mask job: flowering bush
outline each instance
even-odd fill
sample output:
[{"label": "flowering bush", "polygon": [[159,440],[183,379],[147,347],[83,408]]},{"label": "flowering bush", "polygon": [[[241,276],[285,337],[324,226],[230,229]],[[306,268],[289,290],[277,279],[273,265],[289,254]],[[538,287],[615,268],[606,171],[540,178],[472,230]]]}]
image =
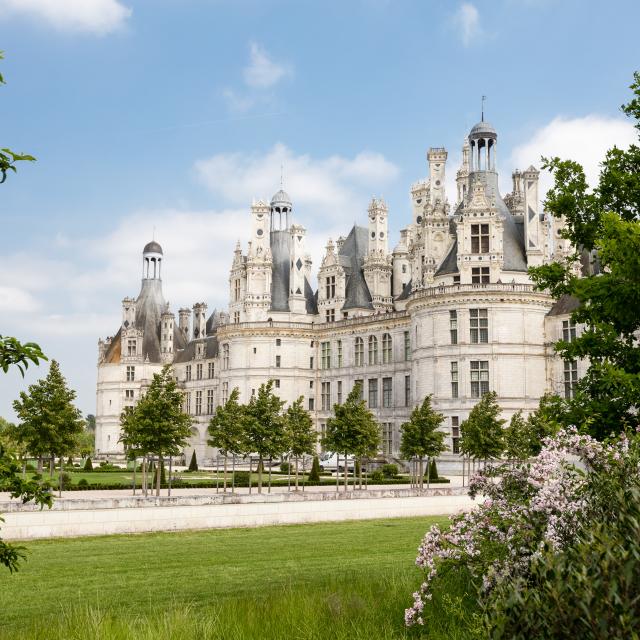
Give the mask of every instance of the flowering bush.
[{"label": "flowering bush", "polygon": [[483,496],[483,501],[474,510],[453,517],[450,528],[444,531],[436,525],[427,532],[419,548],[416,563],[425,573],[420,589],[413,594],[413,605],[404,612],[407,626],[424,624],[429,610],[428,604],[439,577],[462,568],[468,572],[479,593],[479,605],[486,607],[497,588],[516,581],[526,585],[533,564],[545,555],[561,553],[577,542],[577,534],[591,523],[604,521],[613,516],[610,497],[622,486],[630,482],[638,484],[639,436],[622,435],[614,441],[603,444],[571,427],[545,440],[540,454],[531,461],[514,465],[500,464],[487,466],[470,481],[470,496]]}]

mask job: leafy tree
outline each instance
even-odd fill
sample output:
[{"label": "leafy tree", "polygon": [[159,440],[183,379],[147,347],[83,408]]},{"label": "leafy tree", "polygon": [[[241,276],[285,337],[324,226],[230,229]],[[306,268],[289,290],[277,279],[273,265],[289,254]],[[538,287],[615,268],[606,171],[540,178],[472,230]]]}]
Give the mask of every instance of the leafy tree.
[{"label": "leafy tree", "polygon": [[[166,364],[160,372],[153,375],[153,379],[146,393],[129,412],[123,412],[121,419],[122,431],[121,442],[130,447],[147,455],[151,453],[157,455],[161,461],[163,457],[178,455],[186,445],[190,436],[192,417],[182,411],[183,393],[178,387],[170,366]],[[162,463],[156,465],[156,495],[160,495],[161,475]]]},{"label": "leafy tree", "polygon": [[[589,361],[588,373],[578,382],[576,396],[567,402],[562,424],[580,424],[595,437],[602,439],[612,431],[619,432],[627,425],[635,427],[640,424],[639,402],[640,394],[640,348],[637,337],[640,326],[640,146],[633,144],[626,151],[614,147],[607,152],[596,188],[590,191],[582,166],[576,162],[557,158],[543,159],[545,168],[553,173],[554,185],[547,194],[545,206],[553,215],[565,221],[561,236],[577,248],[567,260],[530,269],[531,276],[539,289],[548,289],[556,300],[566,295],[573,296],[580,304],[572,314],[572,320],[585,326],[585,331],[570,342],[559,341],[555,349],[563,359],[574,360],[583,358]],[[633,99],[621,109],[633,120],[640,136],[640,72],[635,72],[632,87]],[[596,258],[599,265],[598,273],[580,274],[580,263],[586,257]]]},{"label": "leafy tree", "polygon": [[499,418],[501,409],[497,402],[497,396],[495,392],[490,392],[483,395],[482,399],[473,407],[467,420],[463,421],[460,428],[461,434],[461,451],[475,460],[484,460],[485,464],[488,459],[500,457],[504,450],[504,431],[503,426],[506,420]]},{"label": "leafy tree", "polygon": [[401,455],[408,460],[414,458],[419,458],[419,475],[422,487],[424,477],[423,462],[425,457],[434,459],[447,449],[444,441],[445,433],[439,428],[444,420],[444,416],[433,409],[431,402],[432,395],[427,395],[421,405],[412,411],[409,422],[403,424],[401,428],[402,433],[400,449]]},{"label": "leafy tree", "polygon": [[309,414],[303,407],[303,398],[301,395],[295,402],[288,407],[285,413],[286,434],[289,445],[289,450],[295,461],[295,488],[298,489],[298,462],[299,456],[314,454],[317,441],[317,434],[314,428],[312,420]]},{"label": "leafy tree", "polygon": [[[34,157],[30,155],[21,153],[16,153],[7,148],[2,148],[0,151],[0,184],[6,181],[8,171],[16,172],[15,163],[21,161],[35,161]],[[36,347],[39,353],[31,352],[38,358],[45,359],[37,346],[29,343],[24,347]],[[0,84],[6,84],[3,75],[0,73]],[[3,52],[0,50],[0,60],[4,58]],[[0,365],[6,373],[7,370],[1,363],[0,359]],[[2,340],[0,335],[0,353],[2,350],[1,342]],[[30,357],[29,359],[33,361],[37,364],[37,361]],[[20,368],[20,365],[16,361],[17,366]]]},{"label": "leafy tree", "polygon": [[258,466],[258,493],[262,492],[262,479],[264,460],[281,455],[289,448],[285,418],[282,411],[284,403],[280,398],[273,393],[274,380],[270,380],[261,385],[256,395],[252,397],[246,409],[246,430],[247,446],[249,451],[257,453],[259,457]]},{"label": "leafy tree", "polygon": [[217,449],[224,455],[224,475],[223,486],[225,492],[227,487],[227,472],[228,468],[227,457],[229,453],[233,455],[248,453],[245,428],[246,424],[246,408],[238,402],[239,396],[239,389],[235,387],[224,405],[217,407],[216,411],[210,421],[208,428],[209,437],[208,444]]},{"label": "leafy tree", "polygon": [[507,458],[513,461],[522,461],[528,459],[532,454],[533,444],[532,439],[533,433],[529,428],[529,424],[522,415],[521,410],[513,414],[509,424],[504,431],[504,452]]},{"label": "leafy tree", "polygon": [[16,436],[29,452],[39,458],[38,472],[42,471],[42,458],[47,454],[52,457],[68,455],[74,451],[77,445],[78,437],[82,431],[84,422],[79,411],[72,403],[77,393],[67,387],[66,380],[62,375],[57,361],[52,360],[47,377],[29,386],[28,392],[21,392],[18,400],[14,401],[13,406],[20,422],[16,431]]},{"label": "leafy tree", "polygon": [[344,486],[346,492],[348,472],[347,455],[353,455],[359,457],[371,454],[379,445],[379,428],[372,414],[361,397],[361,385],[356,383],[343,404],[334,404],[334,417],[327,421],[326,431],[322,443],[325,449],[345,455],[344,480]]},{"label": "leafy tree", "polygon": [[42,352],[40,348],[37,344],[30,342],[22,344],[17,339],[0,335],[0,367],[5,374],[11,365],[15,365],[23,376],[30,362],[39,366],[40,360],[47,360],[47,358]]},{"label": "leafy tree", "polygon": [[95,415],[91,414],[87,414],[86,419],[86,430],[91,432],[95,432],[96,428],[96,419]]},{"label": "leafy tree", "polygon": [[188,469],[189,472],[197,472],[198,470],[198,466],[195,448],[193,451]]}]

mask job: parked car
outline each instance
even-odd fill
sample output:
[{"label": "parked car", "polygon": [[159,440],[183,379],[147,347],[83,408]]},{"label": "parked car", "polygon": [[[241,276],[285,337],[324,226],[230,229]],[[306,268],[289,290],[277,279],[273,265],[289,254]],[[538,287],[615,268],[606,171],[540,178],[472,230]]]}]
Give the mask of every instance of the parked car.
[{"label": "parked car", "polygon": [[[345,467],[345,458],[344,454],[339,454],[332,452],[326,452],[321,455],[319,460],[320,464],[324,469],[329,471],[338,469],[339,471],[343,471]],[[348,471],[355,471],[355,460],[353,456],[347,456],[346,462]]]}]

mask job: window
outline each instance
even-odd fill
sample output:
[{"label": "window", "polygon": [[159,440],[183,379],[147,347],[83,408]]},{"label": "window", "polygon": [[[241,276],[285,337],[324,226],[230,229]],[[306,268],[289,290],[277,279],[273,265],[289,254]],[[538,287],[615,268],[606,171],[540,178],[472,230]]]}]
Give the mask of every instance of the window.
[{"label": "window", "polygon": [[134,400],[134,390],[130,389],[126,389],[128,390],[125,390],[125,401],[129,402],[133,402]]},{"label": "window", "polygon": [[329,341],[321,342],[321,369],[329,369],[331,366],[331,344]]},{"label": "window", "polygon": [[133,366],[127,366],[126,369],[126,381],[134,381],[135,379],[135,367]]},{"label": "window", "polygon": [[276,340],[276,346],[281,346],[281,340],[282,339],[278,338]]},{"label": "window", "polygon": [[452,453],[456,454],[460,454],[460,449],[459,442],[460,444],[459,421],[459,417],[455,416],[451,418],[451,425],[452,447]]},{"label": "window", "polygon": [[214,390],[212,389],[208,389],[207,392],[207,407],[206,411],[208,415],[210,415],[214,413]]},{"label": "window", "polygon": [[276,360],[275,364],[276,368],[280,368],[281,366],[281,357],[280,355],[276,355]]},{"label": "window", "polygon": [[223,382],[222,385],[222,402],[223,406],[228,400],[228,393],[229,383],[227,382]]},{"label": "window", "polygon": [[187,381],[191,381],[192,377],[192,367],[191,365],[187,365],[185,371],[185,380]]},{"label": "window", "polygon": [[359,396],[359,400],[362,400],[364,396],[363,397],[364,391],[364,382],[361,378],[360,380],[355,380],[354,385],[354,389],[357,385],[358,386],[360,391]]},{"label": "window", "polygon": [[342,340],[337,340],[336,343],[337,362],[336,365],[338,367],[342,367],[343,365],[343,359]]},{"label": "window", "polygon": [[240,297],[240,280],[235,278],[234,283],[234,301],[239,301]]},{"label": "window", "polygon": [[404,392],[405,400],[405,406],[408,406],[407,407],[411,405],[411,386],[410,377],[408,374],[405,378]]},{"label": "window", "polygon": [[460,284],[460,275],[454,275],[453,278],[453,285]]},{"label": "window", "polygon": [[357,337],[355,340],[355,366],[364,366],[364,343],[362,337]]},{"label": "window", "polygon": [[475,344],[480,343],[488,343],[488,309],[470,309],[470,342]]},{"label": "window", "polygon": [[484,253],[489,253],[489,224],[471,224],[471,252],[475,254]]},{"label": "window", "polygon": [[342,404],[342,381],[337,381],[336,386],[337,384],[337,402],[338,404]]},{"label": "window", "polygon": [[308,410],[310,411],[314,411],[314,398],[309,398],[308,401]]},{"label": "window", "polygon": [[275,388],[280,388],[280,379],[276,379],[275,378],[274,383]]},{"label": "window", "polygon": [[321,382],[321,408],[325,411],[330,410],[331,406],[331,401],[330,382]]},{"label": "window", "polygon": [[327,309],[325,313],[325,319],[327,323],[336,321],[335,320],[335,309]]},{"label": "window", "polygon": [[203,377],[203,364],[197,364],[196,367],[196,376],[197,380],[201,380]]},{"label": "window", "polygon": [[383,364],[388,364],[392,362],[392,339],[389,333],[384,333],[382,339],[382,356]]},{"label": "window", "polygon": [[472,267],[472,284],[484,284],[490,282],[489,267]]},{"label": "window", "polygon": [[377,408],[378,404],[378,379],[368,379],[368,404],[369,408]]},{"label": "window", "polygon": [[450,332],[451,344],[456,345],[458,342],[458,331],[457,310],[450,310],[449,312],[450,328]]},{"label": "window", "polygon": [[451,364],[451,390],[452,398],[458,398],[459,389],[458,385],[459,381],[458,376],[458,362],[454,360]]},{"label": "window", "polygon": [[224,344],[223,347],[223,355],[222,368],[226,371],[229,367],[229,360],[230,356],[229,351],[229,344]]},{"label": "window", "polygon": [[325,293],[327,299],[334,298],[336,294],[336,279],[335,275],[326,278],[325,287]]},{"label": "window", "polygon": [[310,358],[310,369],[313,369],[314,367],[314,358],[312,355]]},{"label": "window", "polygon": [[411,347],[410,332],[408,331],[404,331],[404,360],[407,361],[410,359],[411,355]]},{"label": "window", "polygon": [[195,415],[201,415],[202,411],[202,391],[196,391],[195,402]]},{"label": "window", "polygon": [[185,396],[185,405],[184,412],[188,414],[192,413],[191,412],[191,393],[186,393]]},{"label": "window", "polygon": [[471,398],[480,398],[485,394],[489,392],[489,376],[488,361],[470,361],[471,379]]},{"label": "window", "polygon": [[233,322],[234,324],[238,324],[240,321],[240,312],[238,311],[234,311],[233,318]]},{"label": "window", "polygon": [[568,342],[573,342],[576,338],[576,323],[572,320],[567,320],[562,322],[562,337],[563,341]]},{"label": "window", "polygon": [[134,339],[129,339],[127,342],[127,355],[130,356],[136,356],[137,354],[137,341]]},{"label": "window", "polygon": [[383,381],[383,391],[382,406],[385,408],[391,408],[392,406],[393,395],[392,390],[392,377],[384,377],[382,383]]},{"label": "window", "polygon": [[566,399],[570,399],[574,397],[575,394],[575,390],[578,380],[577,360],[564,360],[564,395]]},{"label": "window", "polygon": [[378,341],[376,336],[369,336],[368,343],[368,365],[374,365],[378,364]]},{"label": "window", "polygon": [[208,378],[210,379],[214,378],[215,374],[215,363],[213,362],[209,362],[208,365]]},{"label": "window", "polygon": [[313,380],[310,380],[309,383],[309,388],[313,390],[314,384]]},{"label": "window", "polygon": [[382,453],[386,455],[391,455],[393,452],[393,423],[381,423],[381,437]]}]

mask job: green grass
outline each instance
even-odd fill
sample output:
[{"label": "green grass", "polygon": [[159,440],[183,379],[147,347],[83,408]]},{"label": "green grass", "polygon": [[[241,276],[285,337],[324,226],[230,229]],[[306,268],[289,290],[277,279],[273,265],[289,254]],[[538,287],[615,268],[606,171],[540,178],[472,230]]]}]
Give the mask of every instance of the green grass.
[{"label": "green grass", "polygon": [[[420,540],[431,523],[448,521],[443,517],[398,519],[324,524],[39,541],[28,543],[28,560],[16,575],[0,572],[0,638],[25,639],[118,638],[246,638],[255,639],[304,638],[415,638],[421,634],[404,630],[403,615],[421,578],[413,563]],[[436,602],[431,638],[466,639],[458,613],[469,605],[464,584],[452,584],[451,592],[464,598],[458,602]]]}]

